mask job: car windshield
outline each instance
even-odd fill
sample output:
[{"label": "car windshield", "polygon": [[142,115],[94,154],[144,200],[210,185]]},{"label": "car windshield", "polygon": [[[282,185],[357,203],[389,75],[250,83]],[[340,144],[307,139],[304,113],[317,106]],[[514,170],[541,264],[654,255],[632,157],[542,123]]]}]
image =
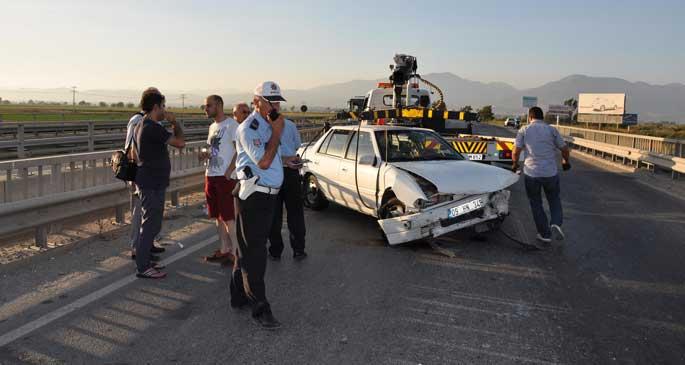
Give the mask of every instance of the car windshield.
[{"label": "car windshield", "polygon": [[445,160],[463,160],[464,158],[446,141],[434,132],[422,130],[398,130],[376,131],[375,133],[382,160],[389,162],[414,161]]}]

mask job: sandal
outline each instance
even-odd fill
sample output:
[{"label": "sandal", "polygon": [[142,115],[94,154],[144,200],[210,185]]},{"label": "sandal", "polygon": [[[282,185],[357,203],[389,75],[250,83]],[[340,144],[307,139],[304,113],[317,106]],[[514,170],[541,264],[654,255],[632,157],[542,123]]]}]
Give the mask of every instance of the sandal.
[{"label": "sandal", "polygon": [[153,267],[152,267],[141,273],[140,272],[136,273],[136,276],[140,278],[156,279],[160,279],[166,277],[167,274],[161,271],[160,271]]}]

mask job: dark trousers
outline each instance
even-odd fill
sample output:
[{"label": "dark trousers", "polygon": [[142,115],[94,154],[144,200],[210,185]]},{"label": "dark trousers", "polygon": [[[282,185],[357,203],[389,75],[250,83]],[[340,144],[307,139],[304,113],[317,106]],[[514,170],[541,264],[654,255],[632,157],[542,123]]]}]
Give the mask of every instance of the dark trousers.
[{"label": "dark trousers", "polygon": [[150,256],[150,251],[153,245],[154,239],[161,230],[162,221],[164,212],[165,194],[166,189],[140,189],[139,194],[142,210],[142,220],[139,238],[136,249],[136,263],[138,271],[142,273],[151,267]]},{"label": "dark trousers", "polygon": [[530,204],[531,209],[538,233],[545,238],[549,238],[551,234],[547,216],[544,210],[541,192],[544,191],[548,203],[551,216],[551,224],[561,226],[563,222],[563,215],[560,194],[560,180],[559,175],[548,177],[531,177],[524,174],[524,179],[526,191]]},{"label": "dark trousers", "polygon": [[270,243],[269,252],[272,256],[280,257],[284,249],[284,245],[281,233],[283,218],[283,207],[284,203],[287,213],[287,224],[289,232],[289,239],[291,247],[294,253],[303,252],[305,248],[305,237],[306,231],[305,226],[302,187],[301,177],[298,170],[284,167],[284,179],[283,184],[279,193],[274,214],[274,220],[269,239]]},{"label": "dark trousers", "polygon": [[137,189],[133,183],[130,187],[130,200],[131,222],[130,242],[131,248],[134,252],[136,250],[140,236],[140,232],[142,216],[142,208],[139,193],[136,191]]},{"label": "dark trousers", "polygon": [[[240,302],[242,294],[253,304],[253,315],[257,315],[270,308],[265,293],[264,275],[266,270],[267,256],[266,242],[271,229],[277,196],[260,192],[254,192],[245,200],[237,199],[238,214],[236,221],[236,232],[238,243],[238,269],[234,273],[231,283],[232,302]],[[243,280],[238,279],[240,275]],[[242,284],[242,288],[238,287]]]}]

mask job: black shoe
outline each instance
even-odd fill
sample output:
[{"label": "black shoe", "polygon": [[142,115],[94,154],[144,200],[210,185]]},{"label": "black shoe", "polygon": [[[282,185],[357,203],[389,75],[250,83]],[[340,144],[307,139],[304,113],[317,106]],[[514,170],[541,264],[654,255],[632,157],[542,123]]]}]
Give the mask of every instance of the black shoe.
[{"label": "black shoe", "polygon": [[273,261],[279,261],[281,260],[281,256],[279,255],[277,256],[270,253],[269,252],[268,257]]},{"label": "black shoe", "polygon": [[295,252],[293,255],[293,259],[298,260],[298,261],[301,260],[305,259],[307,257],[307,253],[303,251],[299,252]]},{"label": "black shoe", "polygon": [[277,320],[275,318],[272,313],[270,309],[264,311],[257,315],[253,315],[252,317],[255,322],[261,326],[266,329],[276,329],[281,327],[281,323]]},{"label": "black shoe", "polygon": [[158,253],[162,253],[165,252],[165,248],[153,245],[153,246],[150,251],[150,252],[154,254]]},{"label": "black shoe", "polygon": [[231,308],[238,309],[242,308],[249,304],[249,300],[245,297],[235,298],[231,297],[230,302],[230,304]]},{"label": "black shoe", "polygon": [[[156,255],[151,254],[150,257],[150,261],[152,262],[156,262],[160,261],[160,257]],[[136,259],[136,254],[134,253],[131,254],[131,259],[134,260]]]}]

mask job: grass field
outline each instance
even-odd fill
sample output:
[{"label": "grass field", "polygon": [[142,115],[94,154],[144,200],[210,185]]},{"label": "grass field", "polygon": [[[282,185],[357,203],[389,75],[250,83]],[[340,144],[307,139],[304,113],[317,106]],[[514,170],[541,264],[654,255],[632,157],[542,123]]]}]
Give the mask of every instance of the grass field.
[{"label": "grass field", "polygon": [[[70,106],[54,105],[0,105],[0,121],[7,122],[29,122],[52,121],[87,121],[110,120],[121,120],[128,119],[134,113],[139,111],[135,108],[99,107],[97,106],[77,106],[75,110]],[[205,118],[204,112],[199,109],[193,109],[169,108],[170,111],[175,113],[178,117],[185,118]],[[287,112],[284,114],[293,119],[321,119],[330,117],[334,115],[330,113],[321,113],[313,112],[303,113],[299,112],[295,113]]]},{"label": "grass field", "polygon": [[[602,126],[601,131],[624,133],[642,135],[664,138],[679,139],[685,139],[685,124],[674,124],[652,123],[645,123],[629,127],[612,127]],[[578,123],[570,124],[566,123],[562,123],[562,125],[587,129],[600,129],[597,125]],[[504,120],[493,120],[482,123],[499,126],[503,126]]]}]

